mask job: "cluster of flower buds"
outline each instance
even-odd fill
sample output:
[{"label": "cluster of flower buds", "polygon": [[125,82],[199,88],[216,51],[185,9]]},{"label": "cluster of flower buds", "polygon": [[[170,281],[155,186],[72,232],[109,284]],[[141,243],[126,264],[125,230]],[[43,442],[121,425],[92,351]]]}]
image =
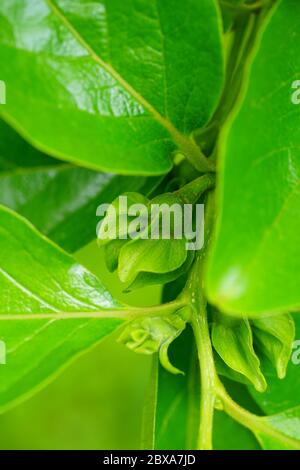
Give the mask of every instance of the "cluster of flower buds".
[{"label": "cluster of flower buds", "polygon": [[[100,223],[97,232],[99,245],[104,246],[107,267],[112,272],[117,270],[120,280],[127,285],[127,290],[153,284],[165,284],[174,280],[188,271],[194,258],[194,251],[187,249],[188,241],[184,227],[188,223],[183,218],[183,202],[177,194],[167,193],[150,200],[137,193],[125,193],[114,201],[107,209],[104,217]],[[190,217],[191,226],[193,216],[191,212]]]}]

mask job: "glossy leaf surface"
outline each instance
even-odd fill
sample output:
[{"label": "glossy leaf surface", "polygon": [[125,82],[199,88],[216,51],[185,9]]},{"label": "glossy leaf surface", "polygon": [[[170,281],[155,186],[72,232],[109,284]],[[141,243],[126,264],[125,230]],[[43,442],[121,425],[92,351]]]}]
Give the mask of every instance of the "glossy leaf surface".
[{"label": "glossy leaf surface", "polygon": [[266,432],[263,431],[255,433],[264,450],[300,450],[300,408],[298,407],[286,411],[280,414],[264,418],[263,421],[266,426]]},{"label": "glossy leaf surface", "polygon": [[[35,229],[22,218],[6,208],[0,207],[0,288],[1,292],[0,307],[0,339],[4,342],[6,349],[6,365],[1,368],[0,399],[0,409],[4,409],[13,402],[30,393],[47,380],[80,352],[90,347],[122,323],[118,310],[119,306],[97,278],[80,265],[75,260],[38,233]],[[82,313],[83,318],[67,319],[59,319],[61,314],[77,313]],[[83,312],[99,312],[100,318],[84,318]],[[32,317],[25,320],[22,316],[32,314]],[[42,318],[46,314],[54,314],[50,317]]]},{"label": "glossy leaf surface", "polygon": [[299,131],[300,119],[299,106],[293,103],[293,83],[299,76],[299,53],[296,45],[299,38],[300,4],[295,0],[286,0],[277,3],[270,18],[266,21],[259,48],[253,63],[244,96],[230,128],[225,130],[221,144],[223,149],[227,137],[226,149],[221,157],[221,171],[219,181],[218,204],[220,212],[217,223],[215,238],[208,268],[207,289],[210,300],[228,313],[251,315],[296,310],[300,303],[299,279],[300,257],[298,246],[300,223],[299,211],[300,197],[299,187],[300,175]]},{"label": "glossy leaf surface", "polygon": [[223,84],[223,63],[219,16],[215,2],[211,0],[187,0],[183,3],[176,1],[140,0],[136,3],[129,0],[92,1],[80,0],[2,0],[0,7],[0,43],[1,77],[6,83],[8,94],[7,105],[0,108],[2,115],[33,143],[48,154],[95,169],[120,173],[159,174],[167,172],[171,167],[171,154],[176,145],[197,159],[201,152],[189,137],[191,131],[206,124],[216,106]]},{"label": "glossy leaf surface", "polygon": [[37,151],[20,137],[0,119],[0,203],[21,214],[33,223],[38,229],[65,249],[73,252],[96,238],[96,226],[98,222],[96,212],[98,205],[105,203],[109,203],[122,192],[131,190],[141,191],[148,195],[160,182],[162,177],[140,177],[112,175],[76,167],[70,164],[64,164]]}]

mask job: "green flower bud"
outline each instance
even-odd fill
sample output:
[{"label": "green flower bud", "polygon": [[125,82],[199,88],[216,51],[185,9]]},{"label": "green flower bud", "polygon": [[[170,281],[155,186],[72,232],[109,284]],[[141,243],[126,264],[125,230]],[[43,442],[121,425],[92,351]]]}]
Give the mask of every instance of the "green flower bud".
[{"label": "green flower bud", "polygon": [[145,317],[134,320],[127,325],[121,334],[118,341],[137,353],[146,354],[153,354],[157,352],[159,354],[160,362],[165,369],[174,374],[180,374],[182,372],[171,364],[168,357],[168,349],[170,345],[181,333],[185,329],[186,323],[184,319],[178,314],[173,314],[165,317]]},{"label": "green flower bud", "polygon": [[[126,291],[148,285],[168,283],[186,273],[192,264],[194,253],[187,249],[187,241],[184,237],[182,210],[182,201],[177,194],[167,193],[159,196],[149,201],[143,196],[136,193],[127,193],[115,200],[108,209],[98,231],[99,244],[105,246],[105,255],[107,267],[111,272],[117,270],[120,280],[127,285]],[[127,199],[126,205],[122,197]]]}]

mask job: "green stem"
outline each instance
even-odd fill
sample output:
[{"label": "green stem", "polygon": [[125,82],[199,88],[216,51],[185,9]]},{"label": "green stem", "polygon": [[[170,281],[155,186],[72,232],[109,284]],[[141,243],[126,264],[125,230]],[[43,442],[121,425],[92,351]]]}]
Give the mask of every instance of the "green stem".
[{"label": "green stem", "polygon": [[224,412],[243,426],[247,428],[256,435],[258,439],[262,435],[266,435],[279,442],[285,447],[292,449],[299,449],[299,441],[290,437],[271,426],[266,417],[261,417],[254,414],[243,408],[230,397],[218,377],[215,367],[208,323],[207,317],[206,302],[201,286],[203,257],[198,256],[185,291],[189,293],[190,299],[190,304],[193,310],[191,322],[196,343],[200,368],[201,391],[200,400],[200,419],[197,446],[198,450],[212,450],[213,420],[216,404],[216,400],[221,401]]},{"label": "green stem", "polygon": [[260,418],[243,408],[235,402],[232,399],[228,394],[225,388],[218,378],[217,385],[217,394],[223,405],[223,410],[231,417],[238,422],[252,431],[260,429],[259,422]]},{"label": "green stem", "polygon": [[218,398],[220,399],[223,405],[223,409],[229,416],[242,425],[247,428],[255,434],[264,434],[280,442],[289,448],[299,450],[299,441],[288,436],[270,426],[265,417],[261,417],[254,414],[243,408],[231,399],[221,382],[217,378],[217,386],[216,390]]},{"label": "green stem", "polygon": [[231,46],[231,50],[226,68],[227,72],[223,93],[218,107],[207,127],[194,132],[194,137],[200,146],[206,153],[211,155],[210,159],[215,162],[217,154],[217,144],[221,130],[229,118],[238,101],[246,82],[245,78],[248,77],[249,67],[252,62],[252,57],[256,49],[260,31],[269,10],[265,9],[258,13],[251,11],[241,13],[235,29],[233,42]]},{"label": "green stem", "polygon": [[211,173],[207,174],[197,178],[184,186],[174,193],[179,196],[183,203],[188,204],[195,204],[201,195],[208,190],[213,188],[215,185],[215,175]]},{"label": "green stem", "polygon": [[201,450],[212,450],[212,444],[213,420],[216,396],[215,387],[216,373],[213,359],[210,339],[207,318],[206,308],[204,304],[198,314],[195,314],[192,320],[192,326],[196,342],[200,367],[201,390],[200,401],[200,420],[199,431],[197,441],[197,448]]},{"label": "green stem", "polygon": [[234,38],[228,64],[227,65],[227,75],[223,94],[218,108],[213,116],[212,121],[214,123],[216,134],[220,132],[221,127],[224,125],[236,103],[240,93],[246,72],[246,65],[252,50],[256,42],[258,28],[260,24],[260,16],[251,14],[249,15],[241,15],[239,22],[237,24],[234,34]]},{"label": "green stem", "polygon": [[234,5],[230,3],[225,0],[221,0],[221,2],[220,2],[224,7],[234,11],[251,11],[249,12],[260,10],[262,7],[263,9],[264,4],[262,1],[258,1],[254,3],[250,4],[246,4],[244,3],[240,5]]},{"label": "green stem", "polygon": [[213,420],[216,396],[216,382],[217,376],[214,363],[212,347],[211,343],[207,315],[207,303],[203,289],[203,264],[210,233],[212,223],[214,203],[213,195],[209,193],[206,203],[206,243],[205,248],[201,251],[196,260],[186,287],[186,291],[189,295],[190,303],[193,311],[192,315],[191,324],[193,329],[197,350],[200,369],[200,379],[201,383],[200,398],[200,421],[197,442],[197,448],[201,450],[208,450],[212,449]]},{"label": "green stem", "polygon": [[186,159],[187,159],[196,170],[202,173],[211,172],[215,172],[216,170],[214,162],[210,161],[204,154],[199,147],[195,141],[187,137],[184,139],[178,137],[175,140]]}]

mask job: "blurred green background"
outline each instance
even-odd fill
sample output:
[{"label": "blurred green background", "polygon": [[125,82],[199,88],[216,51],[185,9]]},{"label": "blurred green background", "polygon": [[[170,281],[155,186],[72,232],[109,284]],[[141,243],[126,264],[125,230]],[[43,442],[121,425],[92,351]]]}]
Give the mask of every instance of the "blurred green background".
[{"label": "blurred green background", "polygon": [[[149,377],[151,358],[134,353],[116,342],[117,334],[114,334],[80,357],[65,370],[48,386],[28,400],[0,416],[0,449],[32,449],[36,450],[43,449],[138,449],[140,445],[140,438],[143,402]],[[112,294],[118,299],[137,306],[155,305],[160,301],[160,288],[148,288],[124,295],[116,275],[108,273],[104,261],[102,251],[93,243],[76,254],[77,259],[99,277]]]}]

